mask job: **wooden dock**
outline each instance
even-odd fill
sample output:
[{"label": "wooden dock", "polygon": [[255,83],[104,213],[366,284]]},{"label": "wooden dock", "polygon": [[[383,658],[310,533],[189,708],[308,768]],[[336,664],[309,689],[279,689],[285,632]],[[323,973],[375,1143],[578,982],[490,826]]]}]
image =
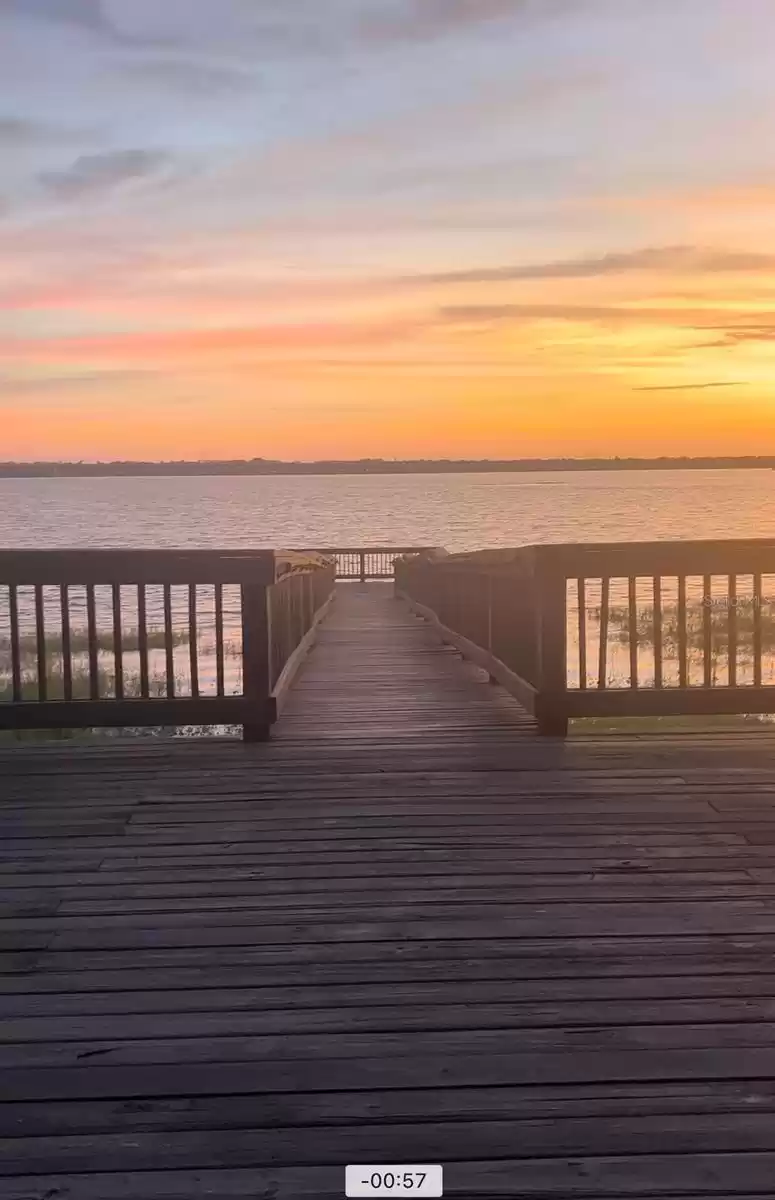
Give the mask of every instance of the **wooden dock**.
[{"label": "wooden dock", "polygon": [[103,746],[6,748],[0,753],[1,911],[0,918],[0,1200],[198,1200],[202,1197],[340,1200],[346,1163],[443,1163],[446,1195],[531,1200],[771,1196],[775,1190],[775,737],[765,734],[543,739],[514,699],[448,646],[382,584],[341,585],[269,743],[121,741]]}]

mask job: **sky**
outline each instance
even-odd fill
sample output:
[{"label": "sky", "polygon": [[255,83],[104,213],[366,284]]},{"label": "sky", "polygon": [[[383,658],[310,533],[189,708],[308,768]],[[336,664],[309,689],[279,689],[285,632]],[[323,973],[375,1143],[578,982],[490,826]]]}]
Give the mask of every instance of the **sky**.
[{"label": "sky", "polygon": [[0,0],[0,459],[494,457],[775,453],[775,1],[752,0]]}]

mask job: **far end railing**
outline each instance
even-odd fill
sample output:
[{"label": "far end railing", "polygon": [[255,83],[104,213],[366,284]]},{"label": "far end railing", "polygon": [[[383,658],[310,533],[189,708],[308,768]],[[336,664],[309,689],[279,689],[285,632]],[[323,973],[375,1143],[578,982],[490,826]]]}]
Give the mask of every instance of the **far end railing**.
[{"label": "far end railing", "polygon": [[545,545],[461,555],[429,554],[405,557],[396,564],[396,588],[420,613],[438,623],[444,635],[507,687],[537,719],[541,732],[563,734],[570,718],[775,713],[775,542],[768,540]]},{"label": "far end railing", "polygon": [[334,589],[334,563],[326,557],[268,550],[42,551],[0,551],[0,729],[68,729],[242,724],[246,741],[265,738]]},{"label": "far end railing", "polygon": [[342,548],[316,548],[316,553],[333,559],[336,566],[336,581],[361,581],[392,580],[394,576],[394,562],[401,556],[430,552],[431,547],[384,547]]}]

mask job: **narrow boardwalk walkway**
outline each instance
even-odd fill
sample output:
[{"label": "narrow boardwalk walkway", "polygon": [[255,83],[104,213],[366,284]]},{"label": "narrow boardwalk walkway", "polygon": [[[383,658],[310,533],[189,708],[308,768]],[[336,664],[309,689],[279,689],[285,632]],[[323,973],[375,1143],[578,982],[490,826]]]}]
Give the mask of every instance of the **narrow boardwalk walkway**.
[{"label": "narrow boardwalk walkway", "polygon": [[775,738],[766,735],[540,740],[515,703],[376,586],[343,588],[270,745],[210,742],[4,749],[0,754],[0,1200],[197,1200],[206,1197],[340,1200],[347,1163],[443,1163],[446,1196],[527,1198],[764,1197],[775,1192]]},{"label": "narrow boardwalk walkway", "polygon": [[334,607],[320,632],[318,644],[295,688],[274,736],[281,742],[326,743],[327,755],[334,751],[331,741],[340,743],[350,762],[352,754],[364,749],[370,759],[375,753],[388,755],[388,767],[406,769],[407,763],[397,763],[397,756],[437,760],[439,752],[475,755],[479,760],[484,742],[511,749],[516,735],[535,737],[534,722],[505,691],[488,685],[485,673],[463,662],[458,652],[440,644],[425,622],[407,613],[406,606],[393,598],[392,584],[340,585]]}]

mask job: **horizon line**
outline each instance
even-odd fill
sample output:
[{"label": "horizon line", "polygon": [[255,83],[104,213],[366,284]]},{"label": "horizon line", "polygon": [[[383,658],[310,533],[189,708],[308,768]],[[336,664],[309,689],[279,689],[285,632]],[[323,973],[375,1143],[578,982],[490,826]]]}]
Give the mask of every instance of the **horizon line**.
[{"label": "horizon line", "polygon": [[317,468],[341,471],[377,469],[381,470],[439,468],[447,470],[465,467],[477,470],[516,470],[552,466],[570,469],[595,466],[610,467],[633,465],[674,465],[703,466],[765,463],[769,466],[775,463],[775,454],[729,455],[708,454],[704,455],[638,455],[536,456],[517,458],[378,458],[369,457],[340,459],[203,458],[195,459],[89,459],[72,460],[46,459],[0,460],[0,475],[28,472],[35,469],[50,471],[60,470],[70,472],[136,468],[149,469],[172,468],[177,470],[211,468],[253,471],[257,473],[291,471],[310,472]]}]

